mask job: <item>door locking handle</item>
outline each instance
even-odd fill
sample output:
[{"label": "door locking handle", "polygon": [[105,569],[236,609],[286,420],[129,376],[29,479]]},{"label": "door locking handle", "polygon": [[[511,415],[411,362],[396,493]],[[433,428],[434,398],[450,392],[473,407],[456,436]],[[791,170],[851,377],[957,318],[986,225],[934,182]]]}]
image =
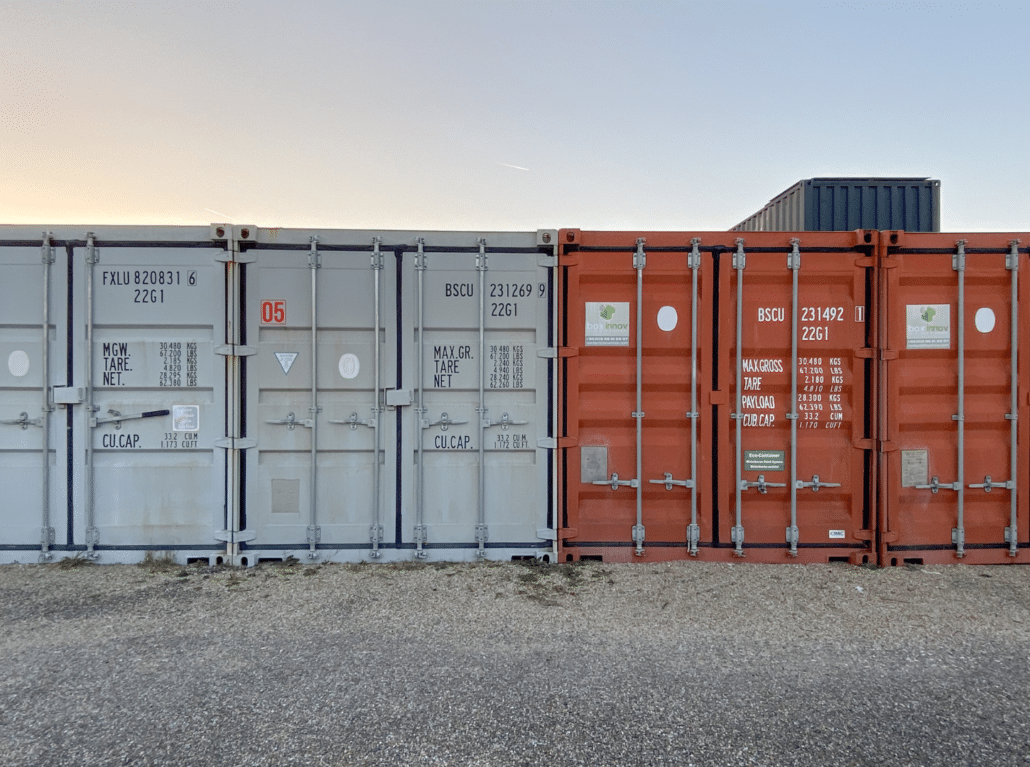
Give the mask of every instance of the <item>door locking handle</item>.
[{"label": "door locking handle", "polygon": [[654,484],[665,485],[666,490],[672,490],[673,486],[681,486],[688,489],[692,489],[694,486],[694,480],[674,480],[671,472],[664,472],[664,479],[654,480],[656,479],[649,480],[649,483]]},{"label": "door locking handle", "polygon": [[335,424],[349,425],[352,430],[356,430],[359,425],[375,428],[375,419],[359,420],[358,415],[355,411],[348,419],[342,420],[330,420],[330,423]]},{"label": "door locking handle", "polygon": [[118,411],[113,409],[108,409],[108,416],[90,418],[90,426],[93,427],[106,423],[114,423],[116,429],[121,429],[121,421],[141,419],[170,415],[170,409],[156,410],[133,414],[123,414]]},{"label": "door locking handle", "polygon": [[30,425],[40,427],[42,427],[42,418],[38,417],[30,420],[27,412],[21,412],[18,419],[8,419],[0,420],[0,423],[7,425],[16,425],[20,426],[22,430],[26,430]]},{"label": "door locking handle", "polygon": [[795,485],[796,489],[803,489],[811,486],[813,492],[818,492],[821,487],[841,487],[840,483],[835,483],[821,482],[819,476],[820,475],[813,475],[812,481],[797,480]]},{"label": "door locking handle", "polygon": [[446,431],[450,425],[466,424],[468,420],[457,420],[451,419],[447,413],[443,411],[439,420],[433,421],[422,420],[422,428],[427,428],[438,425],[440,426],[442,431]]},{"label": "door locking handle", "polygon": [[937,494],[942,489],[958,491],[961,489],[961,485],[957,482],[953,483],[940,483],[938,476],[933,476],[929,484],[915,485],[915,489],[929,489],[933,494]]},{"label": "door locking handle", "polygon": [[786,487],[786,483],[778,483],[766,482],[765,479],[764,474],[759,474],[756,482],[750,482],[746,480],[741,480],[740,487],[743,491],[750,488],[757,488],[760,493],[765,494],[770,487]]},{"label": "door locking handle", "polygon": [[502,416],[500,420],[495,421],[485,418],[482,421],[483,428],[488,428],[495,425],[501,425],[503,430],[507,430],[510,425],[522,425],[528,423],[528,421],[522,420],[512,420],[506,411]]},{"label": "door locking handle", "polygon": [[967,487],[974,488],[982,488],[986,492],[991,492],[993,488],[1006,489],[1014,489],[1014,484],[1011,480],[1007,481],[992,481],[991,475],[986,475],[982,484],[971,484]]},{"label": "door locking handle", "polygon": [[633,488],[637,488],[639,484],[637,479],[627,480],[619,480],[617,473],[613,473],[610,480],[596,480],[591,483],[595,485],[609,485],[613,490],[617,490],[619,486],[627,486]]},{"label": "door locking handle", "polygon": [[313,427],[313,419],[296,419],[295,414],[291,411],[285,419],[278,419],[266,420],[266,423],[277,425],[287,425],[290,430],[294,430],[297,425],[300,425],[309,428]]}]

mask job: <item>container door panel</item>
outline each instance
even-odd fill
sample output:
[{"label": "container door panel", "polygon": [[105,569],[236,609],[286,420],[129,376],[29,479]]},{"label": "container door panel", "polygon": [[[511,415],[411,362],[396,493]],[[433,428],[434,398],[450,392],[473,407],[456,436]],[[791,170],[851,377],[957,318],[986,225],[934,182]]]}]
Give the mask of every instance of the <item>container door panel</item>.
[{"label": "container door panel", "polygon": [[720,367],[718,375],[725,403],[719,406],[719,456],[720,492],[716,511],[719,521],[711,547],[723,557],[731,555],[755,561],[873,561],[872,435],[874,312],[873,247],[864,235],[806,233],[795,248],[789,235],[752,234],[720,255],[719,311]]},{"label": "container door panel", "polygon": [[87,397],[75,420],[76,542],[108,562],[138,558],[145,549],[180,549],[211,553],[218,550],[217,532],[225,528],[226,487],[225,451],[215,444],[225,433],[227,394],[225,357],[219,353],[226,337],[226,266],[218,260],[223,251],[207,240],[208,230],[111,227],[75,244],[75,362]]},{"label": "container door panel", "polygon": [[535,234],[501,233],[490,234],[428,233],[412,253],[405,253],[406,347],[414,350],[404,369],[413,394],[404,449],[413,467],[405,494],[404,543],[414,547],[418,556],[477,557],[503,558],[543,555],[549,550],[550,449],[546,445],[551,414],[548,350],[551,293],[549,269],[540,266]]},{"label": "container door panel", "polygon": [[1027,463],[1025,458],[1028,375],[1026,356],[1028,318],[1026,264],[1025,234],[936,235],[886,232],[881,241],[886,318],[885,413],[886,431],[882,493],[887,503],[883,525],[884,563],[933,562],[1005,563],[1022,559],[1027,545]]},{"label": "container door panel", "polygon": [[67,379],[67,252],[36,229],[5,227],[0,230],[0,332],[0,485],[5,491],[5,501],[0,506],[0,562],[44,560],[68,547],[66,410],[55,408],[48,396],[51,386],[63,386]]},{"label": "container door panel", "polygon": [[710,348],[703,340],[711,335],[711,322],[695,316],[699,296],[710,289],[709,264],[691,244],[691,235],[580,232],[570,229],[562,234],[566,333],[562,399],[564,432],[570,445],[564,452],[564,519],[561,534],[565,556],[613,560],[682,558],[697,553],[698,541],[711,536],[703,510],[710,502],[711,460],[705,420],[696,403],[708,400],[710,389]]},{"label": "container door panel", "polygon": [[386,413],[386,389],[396,387],[396,259],[393,251],[374,251],[374,233],[284,230],[259,230],[256,262],[248,267],[247,332],[258,339],[256,355],[248,360],[247,408],[249,425],[258,442],[247,459],[254,463],[247,480],[246,526],[255,535],[246,547],[272,559],[305,549],[313,558],[351,552],[354,559],[377,558],[395,545],[396,471],[396,427],[391,413]]}]

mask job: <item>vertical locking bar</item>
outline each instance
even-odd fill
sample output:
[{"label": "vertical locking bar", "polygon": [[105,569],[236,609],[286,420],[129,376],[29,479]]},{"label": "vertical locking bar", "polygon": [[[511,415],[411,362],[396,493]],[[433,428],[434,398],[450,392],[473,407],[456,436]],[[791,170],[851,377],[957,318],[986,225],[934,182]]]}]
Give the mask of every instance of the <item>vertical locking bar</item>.
[{"label": "vertical locking bar", "polygon": [[742,523],[742,487],[743,477],[742,454],[742,388],[743,384],[742,345],[743,301],[743,283],[746,260],[743,238],[736,238],[735,242],[737,249],[733,257],[733,267],[737,272],[736,331],[736,411],[732,416],[736,422],[735,430],[736,442],[735,525],[731,532],[731,539],[735,544],[735,556],[744,556],[743,548],[744,530]]},{"label": "vertical locking bar", "polygon": [[642,404],[642,370],[643,340],[642,336],[643,314],[643,272],[646,265],[646,255],[643,248],[646,241],[644,238],[636,238],[637,251],[634,255],[633,265],[637,273],[636,330],[636,408],[633,414],[636,425],[636,524],[631,532],[635,546],[635,556],[643,556],[645,533],[642,517],[642,500],[643,484],[640,480],[643,475],[642,468],[642,422],[644,415]]},{"label": "vertical locking bar", "polygon": [[41,559],[45,561],[52,558],[50,547],[53,542],[53,532],[50,522],[50,416],[52,409],[50,379],[50,295],[51,267],[55,258],[54,249],[51,243],[51,233],[43,233],[43,240],[41,248],[41,259],[43,268],[42,345],[42,447],[43,459],[42,464]]},{"label": "vertical locking bar", "polygon": [[242,371],[243,363],[239,353],[244,337],[246,318],[241,316],[240,300],[242,292],[243,270],[240,254],[240,232],[237,226],[228,227],[227,249],[230,257],[225,266],[226,287],[231,298],[231,306],[228,313],[226,344],[231,347],[231,353],[225,359],[227,382],[230,392],[227,423],[230,448],[225,451],[229,478],[226,518],[227,532],[226,555],[229,562],[238,562],[241,555],[239,535],[244,526],[243,451],[240,446],[243,433],[242,394],[245,380]]},{"label": "vertical locking bar", "polygon": [[964,278],[966,265],[965,240],[956,241],[957,250],[953,258],[953,268],[958,274],[958,414],[954,417],[958,424],[957,475],[955,487],[957,494],[957,526],[953,533],[953,542],[956,546],[956,556],[960,558],[964,557],[964,441],[964,428],[965,338],[964,330],[965,320],[965,311]]},{"label": "vertical locking bar", "polygon": [[1019,263],[1018,240],[1011,240],[1006,266],[1011,273],[1010,323],[1011,333],[1010,387],[1011,411],[1009,416],[1010,424],[1010,498],[1009,555],[1015,557],[1018,553],[1017,493],[1018,489],[1018,458],[1017,454],[1018,442],[1018,346],[1018,279]]},{"label": "vertical locking bar", "polygon": [[87,546],[86,557],[92,559],[97,557],[94,546],[99,543],[99,532],[95,525],[95,479],[92,419],[96,410],[94,399],[93,335],[94,331],[94,268],[99,259],[99,254],[95,246],[93,233],[88,231],[85,258],[87,267],[86,286],[86,332],[85,355],[86,385],[84,417],[85,423],[85,542]]},{"label": "vertical locking bar", "polygon": [[309,546],[308,558],[314,559],[318,557],[317,546],[320,539],[320,530],[317,524],[317,452],[318,414],[321,410],[318,403],[317,387],[318,365],[317,331],[318,325],[318,271],[321,265],[321,256],[318,250],[318,237],[313,234],[310,239],[309,265],[311,278],[311,403],[309,410],[311,417],[311,438],[309,520],[307,535]]},{"label": "vertical locking bar", "polygon": [[374,323],[375,327],[373,344],[374,348],[374,398],[372,410],[374,423],[373,436],[374,441],[373,458],[373,499],[372,522],[370,537],[372,546],[371,557],[376,560],[381,557],[380,544],[384,535],[380,521],[380,440],[381,423],[380,390],[381,345],[380,341],[381,325],[380,309],[381,293],[381,284],[380,273],[383,268],[383,256],[380,249],[381,237],[374,237],[371,262],[374,278]]},{"label": "vertical locking bar", "polygon": [[788,257],[788,267],[792,274],[792,320],[791,343],[791,410],[787,417],[791,422],[791,468],[790,491],[790,508],[791,518],[786,537],[790,547],[790,556],[796,557],[799,538],[797,523],[797,424],[798,420],[797,399],[798,359],[798,303],[799,297],[798,285],[801,262],[799,247],[800,242],[798,238],[791,238],[792,250]]},{"label": "vertical locking bar", "polygon": [[424,276],[427,264],[424,249],[424,238],[417,238],[417,253],[415,257],[415,267],[417,275],[417,305],[416,309],[417,337],[416,351],[417,421],[415,432],[417,443],[416,484],[416,514],[414,532],[414,538],[416,545],[416,558],[421,559],[427,557],[423,547],[427,540],[427,530],[424,519],[424,435],[425,413],[423,371],[425,346],[424,341]]},{"label": "vertical locking bar", "polygon": [[690,556],[697,556],[700,535],[697,520],[698,482],[697,471],[697,437],[699,413],[697,390],[698,366],[698,274],[701,262],[699,247],[700,238],[692,238],[691,243],[692,248],[688,260],[688,266],[692,271],[691,326],[691,414],[691,496],[691,522],[687,530],[688,552]]},{"label": "vertical locking bar", "polygon": [[[561,425],[559,400],[557,396],[557,384],[561,366],[560,348],[563,342],[560,332],[561,322],[561,312],[559,300],[561,275],[558,241],[556,237],[552,249],[553,264],[550,283],[551,293],[552,343],[556,351],[556,356],[549,362],[552,380],[555,382],[553,391],[555,395],[550,397],[552,414],[550,436],[554,437],[555,448],[551,452],[552,485],[549,489],[551,508],[551,528],[557,532],[561,523],[559,500],[556,484],[561,481],[559,468],[561,451],[558,447],[560,440]],[[559,537],[556,533],[553,540],[551,552],[554,562],[558,563],[559,549]]]},{"label": "vertical locking bar", "polygon": [[479,276],[479,404],[478,408],[480,428],[479,433],[478,513],[475,534],[478,546],[477,558],[485,558],[485,544],[487,536],[487,528],[485,518],[485,451],[486,429],[489,425],[485,400],[485,378],[486,374],[485,343],[485,275],[488,268],[486,249],[486,239],[478,239],[479,251],[476,262],[476,266]]}]

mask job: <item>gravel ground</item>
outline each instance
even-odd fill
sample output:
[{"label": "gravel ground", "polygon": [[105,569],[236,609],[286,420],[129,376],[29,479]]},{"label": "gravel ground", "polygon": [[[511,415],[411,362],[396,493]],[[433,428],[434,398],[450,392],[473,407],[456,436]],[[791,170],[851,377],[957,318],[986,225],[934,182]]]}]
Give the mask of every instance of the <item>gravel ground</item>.
[{"label": "gravel ground", "polygon": [[928,567],[875,570],[856,567],[685,563],[618,565],[433,564],[421,565],[265,565],[245,571],[153,563],[148,566],[15,565],[0,567],[0,755],[3,765],[178,764],[231,765],[667,765],[1030,765],[1030,569],[1018,567]]}]

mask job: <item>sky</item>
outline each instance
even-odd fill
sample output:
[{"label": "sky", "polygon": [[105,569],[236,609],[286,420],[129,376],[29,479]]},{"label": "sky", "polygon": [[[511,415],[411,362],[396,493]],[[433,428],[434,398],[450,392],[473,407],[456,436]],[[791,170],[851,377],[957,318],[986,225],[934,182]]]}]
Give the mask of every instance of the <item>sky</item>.
[{"label": "sky", "polygon": [[625,2],[617,1],[319,2],[0,2],[0,224],[203,224],[227,221],[265,226],[382,229],[532,230],[546,228],[725,231],[800,179],[822,176],[927,176],[941,180],[943,231],[1030,231],[1030,12],[1015,3],[887,2]]}]

